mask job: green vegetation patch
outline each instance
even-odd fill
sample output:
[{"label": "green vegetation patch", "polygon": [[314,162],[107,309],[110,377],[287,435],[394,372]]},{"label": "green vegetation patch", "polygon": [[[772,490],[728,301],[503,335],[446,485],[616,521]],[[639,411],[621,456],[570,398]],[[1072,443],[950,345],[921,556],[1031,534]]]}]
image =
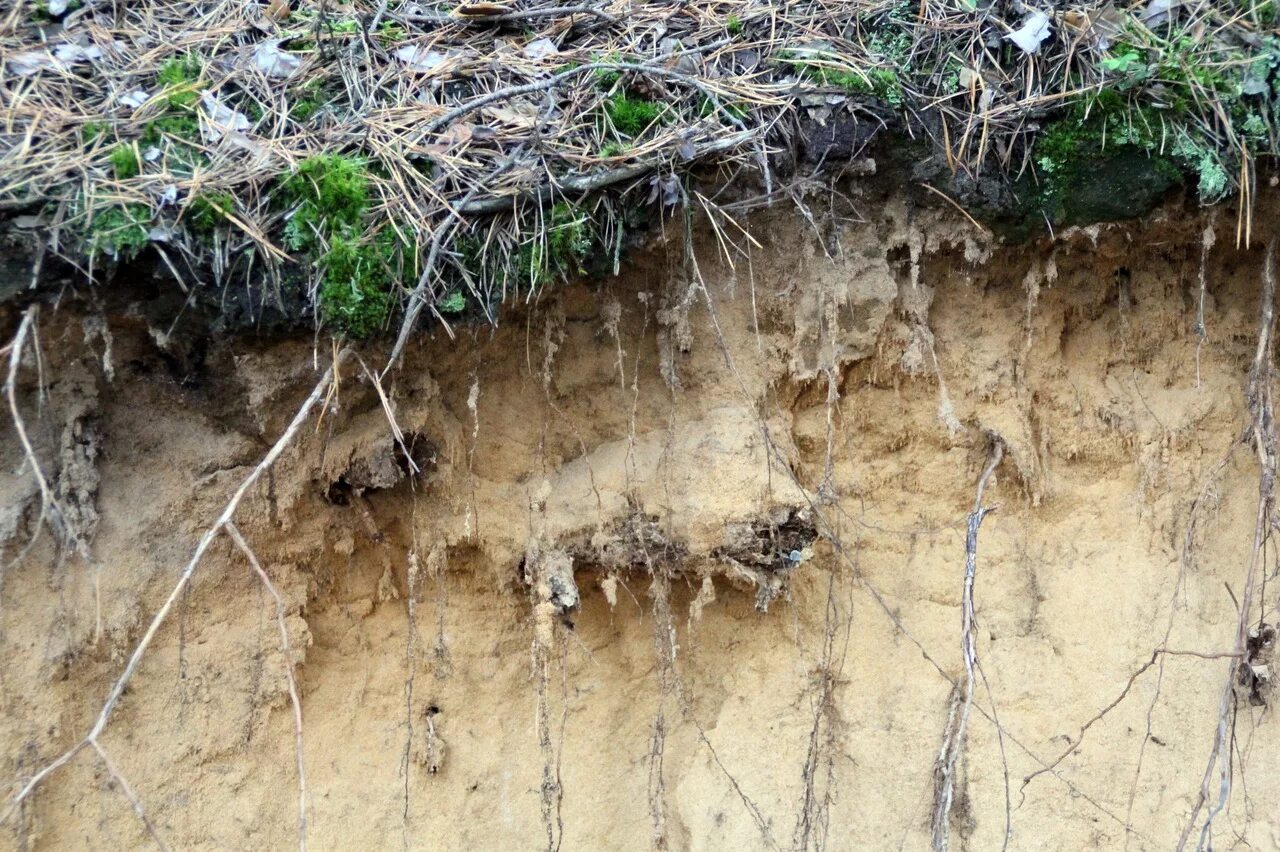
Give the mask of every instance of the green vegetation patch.
[{"label": "green vegetation patch", "polygon": [[113,149],[110,155],[110,160],[115,177],[119,179],[126,179],[137,177],[141,171],[141,161],[137,151],[132,145],[122,144]]},{"label": "green vegetation patch", "polygon": [[150,243],[151,211],[143,204],[126,204],[99,209],[94,211],[87,238],[90,256],[95,257],[105,255],[117,259],[127,260],[135,256]]},{"label": "green vegetation patch", "polygon": [[633,96],[623,91],[609,97],[605,102],[605,110],[610,123],[619,134],[631,138],[639,136],[647,129],[660,120],[665,111],[664,105],[654,101]]},{"label": "green vegetation patch", "polygon": [[364,338],[378,334],[384,327],[394,307],[394,289],[400,278],[417,276],[416,251],[387,223],[372,237],[369,232],[370,166],[363,158],[339,154],[327,154],[308,158],[282,183],[282,196],[292,209],[284,232],[287,248],[310,255],[321,269],[318,301],[323,319],[348,336]]},{"label": "green vegetation patch", "polygon": [[223,192],[198,195],[192,199],[185,213],[185,219],[190,229],[198,233],[210,233],[225,222],[227,217],[235,208],[235,199],[228,193]]},{"label": "green vegetation patch", "polygon": [[194,107],[201,94],[203,65],[197,57],[189,56],[170,58],[160,69],[157,75],[157,82],[163,90],[167,102],[171,107],[189,109]]}]

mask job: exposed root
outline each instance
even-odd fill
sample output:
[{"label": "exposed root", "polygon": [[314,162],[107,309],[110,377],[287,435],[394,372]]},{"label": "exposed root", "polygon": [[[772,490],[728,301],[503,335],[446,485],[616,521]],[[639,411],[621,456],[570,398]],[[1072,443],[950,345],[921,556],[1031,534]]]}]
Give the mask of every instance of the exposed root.
[{"label": "exposed root", "polygon": [[[50,776],[73,759],[88,745],[98,749],[98,739],[107,726],[114,711],[146,652],[177,601],[182,597],[207,551],[219,534],[227,530],[245,495],[274,464],[296,436],[316,405],[324,398],[342,364],[351,352],[345,348],[337,356],[299,408],[290,424],[262,460],[240,484],[216,520],[201,537],[192,556],[164,603],[154,616],[142,638],[135,648],[124,670],[115,682],[92,727],[84,737],[33,775],[12,798],[9,807],[0,818],[0,824],[7,822],[29,796]],[[305,837],[300,834],[300,842],[305,842]]]},{"label": "exposed root", "polygon": [[[19,563],[37,542],[47,521],[60,543],[68,543],[88,561],[87,547],[67,521],[66,514],[54,495],[53,488],[41,468],[18,407],[16,396],[16,379],[29,338],[35,339],[39,305],[32,305],[25,313],[13,340],[8,347],[9,361],[8,372],[4,387],[11,418],[23,450],[26,463],[30,468],[40,493],[40,509],[30,539],[19,554],[9,564]],[[37,361],[40,357],[38,344],[34,344]]]},{"label": "exposed root", "polygon": [[955,796],[955,773],[957,761],[964,751],[968,720],[973,704],[978,662],[975,634],[974,588],[976,577],[976,562],[978,531],[985,516],[996,509],[982,507],[982,499],[988,481],[1004,456],[1004,444],[998,437],[994,435],[990,459],[978,481],[974,506],[967,520],[966,553],[966,567],[962,600],[962,648],[966,675],[957,713],[954,693],[941,753],[934,769],[935,781],[935,794],[933,816],[931,824],[932,848],[935,852],[945,852],[949,847],[950,814]]},{"label": "exposed root", "polygon": [[1233,659],[1221,693],[1216,734],[1196,802],[1180,836],[1177,849],[1185,848],[1196,825],[1201,811],[1212,796],[1211,783],[1216,770],[1218,778],[1217,797],[1201,826],[1196,849],[1211,848],[1213,822],[1230,801],[1234,771],[1230,750],[1237,710],[1236,687],[1242,675],[1241,666],[1247,666],[1254,595],[1265,558],[1266,542],[1276,521],[1274,501],[1278,448],[1274,420],[1274,341],[1277,244],[1274,238],[1268,246],[1264,266],[1258,342],[1246,392],[1251,419],[1250,436],[1259,461],[1259,492],[1252,553],[1244,578],[1239,604],[1233,655],[1246,660]]},{"label": "exposed root", "polygon": [[146,813],[140,800],[127,780],[116,766],[106,751],[97,740],[93,740],[92,746],[99,756],[114,782],[119,788],[144,826],[148,834],[155,843],[163,852],[167,852],[168,846],[158,833],[154,825]]},{"label": "exposed root", "polygon": [[226,532],[247,559],[264,586],[275,602],[277,625],[280,637],[280,647],[294,719],[296,764],[298,785],[298,840],[300,852],[305,852],[307,832],[307,794],[305,771],[302,707],[294,669],[293,656],[285,619],[285,608],[283,598],[233,522],[227,521],[225,525]]}]

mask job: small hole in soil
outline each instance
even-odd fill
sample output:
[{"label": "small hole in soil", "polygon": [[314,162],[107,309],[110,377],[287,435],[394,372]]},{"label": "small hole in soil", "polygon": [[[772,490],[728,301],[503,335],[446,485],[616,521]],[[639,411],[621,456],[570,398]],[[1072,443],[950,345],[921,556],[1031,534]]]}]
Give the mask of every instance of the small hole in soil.
[{"label": "small hole in soil", "polygon": [[415,467],[419,474],[435,469],[437,456],[437,445],[421,433],[411,432],[404,435],[404,448],[397,446],[396,451],[396,463],[407,476],[413,476]]},{"label": "small hole in soil", "polygon": [[424,715],[428,717],[433,717],[439,714],[440,708],[435,704],[430,704],[426,709]]},{"label": "small hole in soil", "polygon": [[334,505],[341,506],[346,506],[350,505],[353,492],[353,488],[348,483],[341,479],[332,483],[325,489],[324,496],[327,502]]}]

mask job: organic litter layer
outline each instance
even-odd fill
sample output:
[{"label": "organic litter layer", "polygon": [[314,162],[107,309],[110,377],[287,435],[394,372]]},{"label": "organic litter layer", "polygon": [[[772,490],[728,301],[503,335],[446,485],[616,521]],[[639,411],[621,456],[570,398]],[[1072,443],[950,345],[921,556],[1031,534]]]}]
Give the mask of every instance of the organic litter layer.
[{"label": "organic litter layer", "polygon": [[[849,158],[882,126],[919,143],[907,157],[932,162],[942,188],[962,201],[1015,209],[1033,227],[1131,214],[1185,175],[1207,202],[1240,192],[1241,231],[1249,231],[1255,156],[1277,151],[1275,114],[1280,52],[1274,3],[1079,3],[1052,9],[1016,2],[609,3],[600,5],[232,2],[56,3],[16,3],[0,25],[3,102],[0,202],[46,239],[48,252],[100,282],[147,251],[184,292],[210,282],[250,293],[254,317],[268,309],[353,336],[378,335],[409,305],[443,322],[494,317],[503,298],[531,296],[558,279],[617,267],[628,234],[666,207],[712,211],[750,185],[757,204],[803,193],[795,172]],[[693,188],[685,176],[700,165],[712,168],[706,191]],[[1080,209],[1076,200],[1096,186],[1109,187],[1098,205]],[[847,140],[803,151],[806,141],[825,133]],[[1115,155],[1124,159],[1121,178],[1097,173]]]}]

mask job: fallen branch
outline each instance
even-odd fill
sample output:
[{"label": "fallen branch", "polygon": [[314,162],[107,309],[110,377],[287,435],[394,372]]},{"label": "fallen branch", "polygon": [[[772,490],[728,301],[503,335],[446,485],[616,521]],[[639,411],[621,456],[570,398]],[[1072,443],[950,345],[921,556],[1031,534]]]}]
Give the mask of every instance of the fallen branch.
[{"label": "fallen branch", "polygon": [[506,23],[551,17],[582,15],[591,15],[611,25],[616,25],[620,23],[619,19],[597,8],[586,6],[559,6],[539,9],[522,10],[490,15],[452,14],[441,14],[423,11],[403,14],[399,16],[407,22],[441,25],[455,24],[464,25],[471,23]]},{"label": "fallen branch", "polygon": [[[521,202],[534,201],[541,203],[550,199],[555,195],[586,194],[639,177],[657,170],[666,160],[655,159],[585,175],[575,175],[562,178],[557,184],[546,184],[520,194],[485,198],[461,204],[457,209],[462,215],[479,215],[492,214],[510,210]],[[694,148],[694,159],[726,151],[744,144],[757,134],[748,129]]]}]

